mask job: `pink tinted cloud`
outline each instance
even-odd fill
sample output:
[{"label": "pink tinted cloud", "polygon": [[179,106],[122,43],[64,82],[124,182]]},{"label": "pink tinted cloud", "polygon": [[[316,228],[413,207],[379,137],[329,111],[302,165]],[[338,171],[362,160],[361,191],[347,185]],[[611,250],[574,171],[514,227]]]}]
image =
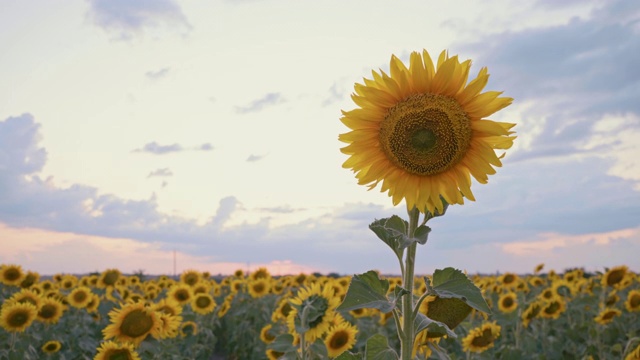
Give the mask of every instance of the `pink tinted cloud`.
[{"label": "pink tinted cloud", "polygon": [[[51,275],[57,273],[67,273],[82,274],[95,271],[99,272],[109,268],[117,268],[126,274],[142,269],[147,274],[165,274],[172,275],[174,271],[174,251],[162,249],[159,243],[147,243],[124,238],[111,238],[63,232],[50,231],[32,228],[13,228],[0,223],[0,237],[2,244],[2,252],[0,252],[0,264],[20,264],[24,270],[36,271],[44,275]],[[209,257],[202,257],[190,255],[176,249],[175,254],[175,271],[178,275],[185,270],[192,269],[209,272],[213,274],[230,274],[239,269],[249,272],[264,266],[274,275],[309,273],[321,270],[298,264],[288,260],[274,260],[270,262],[250,264],[235,262],[217,262]]]}]

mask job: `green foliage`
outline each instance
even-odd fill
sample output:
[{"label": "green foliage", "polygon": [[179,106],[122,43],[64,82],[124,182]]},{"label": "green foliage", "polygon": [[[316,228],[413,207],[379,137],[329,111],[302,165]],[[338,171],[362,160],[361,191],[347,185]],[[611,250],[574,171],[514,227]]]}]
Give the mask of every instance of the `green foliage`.
[{"label": "green foliage", "polygon": [[380,279],[378,275],[375,271],[369,271],[366,273],[353,276],[348,290],[344,300],[337,310],[344,311],[366,308],[374,308],[386,313],[394,309],[396,305],[396,301],[391,301],[386,297],[389,287],[389,281],[384,279]]}]

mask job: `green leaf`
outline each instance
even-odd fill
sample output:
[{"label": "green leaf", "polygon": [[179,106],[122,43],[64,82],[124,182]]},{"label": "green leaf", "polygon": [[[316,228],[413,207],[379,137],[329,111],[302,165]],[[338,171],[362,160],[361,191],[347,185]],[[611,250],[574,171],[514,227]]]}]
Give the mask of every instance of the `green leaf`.
[{"label": "green leaf", "polygon": [[293,345],[294,337],[290,334],[282,334],[277,336],[274,341],[267,345],[267,349],[271,349],[279,352],[284,353],[292,351],[297,351],[297,348]]},{"label": "green leaf", "polygon": [[394,350],[388,346],[388,341],[386,337],[380,334],[376,334],[369,338],[366,343],[365,352],[365,360],[398,360],[398,355]]},{"label": "green leaf", "polygon": [[391,218],[384,218],[379,220],[375,220],[369,227],[377,236],[391,248],[399,259],[402,259],[403,252],[406,247],[404,244],[407,234],[408,223],[394,214]]},{"label": "green leaf", "polygon": [[336,310],[343,311],[365,308],[373,308],[378,309],[384,313],[387,313],[395,308],[395,301],[389,301],[386,296],[389,288],[389,280],[381,280],[376,272],[372,270],[360,275],[354,275],[352,279],[342,304]]},{"label": "green leaf", "polygon": [[480,289],[476,287],[466,275],[459,270],[449,267],[442,270],[435,270],[433,277],[433,284],[432,293],[443,299],[450,298],[460,299],[469,306],[479,311],[487,313],[492,313],[481,293]]},{"label": "green leaf", "polygon": [[401,311],[401,306],[398,306],[398,304],[403,295],[409,294],[409,291],[398,285],[394,288],[393,293],[389,298],[389,302],[394,303],[394,307],[397,307],[399,311],[400,309]]},{"label": "green leaf", "polygon": [[336,356],[335,360],[360,360],[362,359],[362,355],[359,353],[357,353],[355,354],[348,351],[345,351],[337,357]]},{"label": "green leaf", "polygon": [[439,359],[444,360],[450,360],[450,358],[444,349],[440,348],[438,344],[433,342],[428,342],[428,344],[427,344],[432,351],[434,353],[437,355]]},{"label": "green leaf", "polygon": [[428,333],[428,337],[440,337],[446,335],[448,335],[453,338],[458,338],[454,331],[449,328],[445,323],[435,320],[431,319],[422,313],[418,312],[414,321],[414,327],[416,336],[422,331],[426,329]]},{"label": "green leaf", "polygon": [[427,243],[429,233],[431,232],[431,228],[425,225],[421,225],[415,230],[414,235],[414,240],[423,245]]}]

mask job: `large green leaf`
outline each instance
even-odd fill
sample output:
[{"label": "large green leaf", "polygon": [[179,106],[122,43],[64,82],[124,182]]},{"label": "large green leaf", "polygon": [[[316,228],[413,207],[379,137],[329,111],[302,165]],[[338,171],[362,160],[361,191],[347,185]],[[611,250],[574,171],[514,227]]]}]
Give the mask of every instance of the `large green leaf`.
[{"label": "large green leaf", "polygon": [[336,356],[335,360],[360,360],[362,359],[362,355],[359,353],[354,354],[348,351],[345,351],[337,357]]},{"label": "large green leaf", "polygon": [[446,335],[456,338],[458,336],[451,330],[447,324],[430,318],[423,314],[418,312],[414,321],[414,327],[416,335],[422,331],[426,329],[428,332],[428,337],[440,337]]},{"label": "large green leaf", "polygon": [[433,286],[430,291],[439,297],[444,299],[449,298],[455,298],[461,300],[474,309],[487,313],[492,313],[481,293],[480,289],[476,287],[466,275],[459,270],[449,267],[444,269],[435,271],[433,277]]},{"label": "large green leaf", "polygon": [[336,309],[342,311],[346,311],[364,308],[373,308],[378,309],[384,313],[387,313],[395,307],[395,301],[388,300],[386,296],[389,288],[389,280],[380,279],[375,271],[369,271],[366,273],[358,275],[354,275],[352,279],[344,299],[341,305]]},{"label": "large green leaf", "polygon": [[394,214],[391,218],[385,218],[374,221],[369,227],[375,234],[393,250],[397,257],[401,260],[403,255],[404,250],[406,247],[405,242],[407,238],[407,233],[408,223]]},{"label": "large green leaf", "polygon": [[440,348],[438,344],[433,342],[428,342],[428,345],[432,352],[436,354],[440,360],[450,360],[450,358],[444,349]]},{"label": "large green leaf", "polygon": [[421,225],[415,230],[414,235],[414,240],[423,245],[427,243],[429,233],[431,232],[431,228],[425,225]]},{"label": "large green leaf", "polygon": [[267,349],[271,349],[279,352],[284,353],[292,351],[297,351],[297,347],[293,346],[294,337],[290,334],[282,334],[277,336],[275,340],[267,345]]},{"label": "large green leaf", "polygon": [[387,338],[381,334],[377,334],[372,336],[367,340],[365,350],[365,360],[398,360],[398,355],[393,349],[389,347]]}]

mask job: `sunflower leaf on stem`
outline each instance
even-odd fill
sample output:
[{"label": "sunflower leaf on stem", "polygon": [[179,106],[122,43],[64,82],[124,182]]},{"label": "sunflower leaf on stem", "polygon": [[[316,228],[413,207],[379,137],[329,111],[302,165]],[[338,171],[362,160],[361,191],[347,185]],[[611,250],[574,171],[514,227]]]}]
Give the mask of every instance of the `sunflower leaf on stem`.
[{"label": "sunflower leaf on stem", "polygon": [[361,353],[352,353],[349,351],[345,351],[337,357],[336,356],[335,360],[360,360],[363,358]]},{"label": "sunflower leaf on stem", "polygon": [[365,360],[398,360],[398,355],[393,349],[389,347],[387,338],[381,334],[377,334],[372,336],[367,340],[365,350]]},{"label": "sunflower leaf on stem", "polygon": [[366,273],[358,275],[354,275],[352,279],[342,304],[336,310],[346,311],[364,308],[374,308],[386,313],[392,311],[396,305],[396,301],[391,301],[386,297],[389,287],[389,281],[385,279],[380,279],[378,275],[375,271],[371,270]]},{"label": "sunflower leaf on stem", "polygon": [[476,287],[466,275],[459,270],[448,267],[444,269],[435,271],[433,277],[433,285],[431,289],[432,294],[444,299],[449,298],[453,298],[460,299],[469,306],[477,310],[490,314],[491,311],[481,293],[480,289]]},{"label": "sunflower leaf on stem", "polygon": [[404,245],[407,234],[408,223],[396,215],[394,215],[390,218],[385,218],[376,220],[368,226],[377,236],[391,248],[399,259],[402,259],[404,250],[408,245]]},{"label": "sunflower leaf on stem", "polygon": [[422,331],[426,329],[430,335],[435,335],[440,336],[449,335],[450,337],[457,338],[456,333],[444,323],[430,318],[423,314],[418,312],[416,315],[414,322],[415,334],[417,335]]}]

